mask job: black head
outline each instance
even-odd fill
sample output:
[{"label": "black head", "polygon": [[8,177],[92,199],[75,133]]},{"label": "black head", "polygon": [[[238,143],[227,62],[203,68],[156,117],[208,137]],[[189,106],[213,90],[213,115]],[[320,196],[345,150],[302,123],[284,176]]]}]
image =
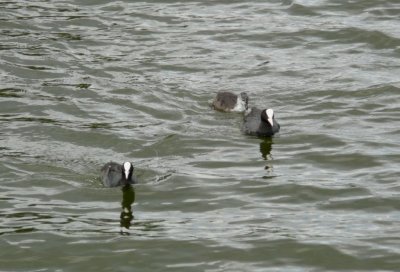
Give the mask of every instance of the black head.
[{"label": "black head", "polygon": [[122,175],[123,179],[128,181],[132,179],[132,176],[134,168],[132,164],[133,163],[128,162],[124,162],[122,165]]},{"label": "black head", "polygon": [[271,109],[263,109],[261,115],[261,120],[267,124],[269,126],[273,127],[274,123],[274,111]]}]

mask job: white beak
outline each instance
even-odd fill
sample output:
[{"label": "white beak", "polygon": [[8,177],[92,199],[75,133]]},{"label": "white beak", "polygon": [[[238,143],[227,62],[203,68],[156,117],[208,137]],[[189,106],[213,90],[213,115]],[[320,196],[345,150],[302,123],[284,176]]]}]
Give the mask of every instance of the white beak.
[{"label": "white beak", "polygon": [[124,170],[124,174],[127,181],[129,176],[131,165],[131,163],[129,162],[125,162],[123,165]]},{"label": "white beak", "polygon": [[268,121],[271,125],[272,127],[273,125],[273,119],[274,113],[272,109],[267,109],[266,112],[267,118],[268,116]]},{"label": "white beak", "polygon": [[124,174],[125,172],[125,178],[128,179],[129,174],[129,170],[125,170]]},{"label": "white beak", "polygon": [[273,119],[272,118],[268,118],[268,121],[271,125],[273,128]]}]

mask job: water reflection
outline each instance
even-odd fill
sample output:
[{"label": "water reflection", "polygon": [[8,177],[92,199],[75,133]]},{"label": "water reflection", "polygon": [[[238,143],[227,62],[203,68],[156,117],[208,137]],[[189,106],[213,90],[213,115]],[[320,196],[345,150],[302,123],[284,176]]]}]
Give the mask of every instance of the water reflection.
[{"label": "water reflection", "polygon": [[261,142],[260,143],[260,151],[264,160],[268,160],[272,159],[272,158],[270,154],[272,149],[272,138],[266,138],[261,140],[263,141]]},{"label": "water reflection", "polygon": [[272,147],[273,141],[272,143],[272,138],[264,138],[260,143],[260,151],[263,159],[267,162],[264,168],[268,173],[272,173],[272,164],[269,162],[272,161],[272,157],[271,153]]},{"label": "water reflection", "polygon": [[132,204],[134,203],[135,197],[135,192],[134,188],[130,185],[128,184],[122,188],[123,197],[121,202],[122,206],[122,210],[120,216],[120,233],[123,235],[130,235],[129,231],[128,231],[131,225],[131,221],[132,221],[134,217],[132,213]]}]

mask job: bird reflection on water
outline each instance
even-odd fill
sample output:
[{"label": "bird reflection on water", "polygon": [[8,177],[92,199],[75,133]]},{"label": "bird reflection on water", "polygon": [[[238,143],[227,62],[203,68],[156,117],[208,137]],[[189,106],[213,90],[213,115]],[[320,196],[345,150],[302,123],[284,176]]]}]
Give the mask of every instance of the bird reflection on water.
[{"label": "bird reflection on water", "polygon": [[120,216],[120,234],[123,235],[129,235],[129,229],[131,225],[131,221],[135,218],[134,217],[132,213],[132,204],[134,203],[135,197],[135,191],[133,187],[129,184],[122,188],[122,194],[123,196],[121,204],[122,204],[122,210]]},{"label": "bird reflection on water", "polygon": [[273,145],[272,138],[266,138],[261,140],[263,141],[261,142],[260,143],[260,151],[264,160],[267,160],[272,159],[271,155],[270,155],[272,148],[272,143]]},{"label": "bird reflection on water", "polygon": [[[260,151],[263,159],[268,162],[268,161],[271,161],[273,159],[271,153],[273,141],[272,138],[264,138],[260,143]],[[268,163],[267,163],[265,167],[263,167],[267,170],[271,171],[272,169],[272,164]]]}]

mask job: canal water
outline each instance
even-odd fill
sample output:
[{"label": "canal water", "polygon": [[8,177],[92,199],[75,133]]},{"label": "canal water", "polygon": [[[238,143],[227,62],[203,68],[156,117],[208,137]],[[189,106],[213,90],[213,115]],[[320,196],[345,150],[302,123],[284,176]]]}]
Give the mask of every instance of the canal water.
[{"label": "canal water", "polygon": [[[0,271],[334,271],[398,271],[400,266],[400,8],[399,0],[377,0],[187,1],[104,1],[8,0],[0,3]],[[210,106],[210,100],[221,90],[248,93],[250,106],[273,109],[282,131],[272,138],[260,138],[244,135],[240,130],[243,119],[242,114],[216,112]],[[132,161],[139,183],[131,188],[104,188],[99,177],[101,167],[108,161]]]}]

